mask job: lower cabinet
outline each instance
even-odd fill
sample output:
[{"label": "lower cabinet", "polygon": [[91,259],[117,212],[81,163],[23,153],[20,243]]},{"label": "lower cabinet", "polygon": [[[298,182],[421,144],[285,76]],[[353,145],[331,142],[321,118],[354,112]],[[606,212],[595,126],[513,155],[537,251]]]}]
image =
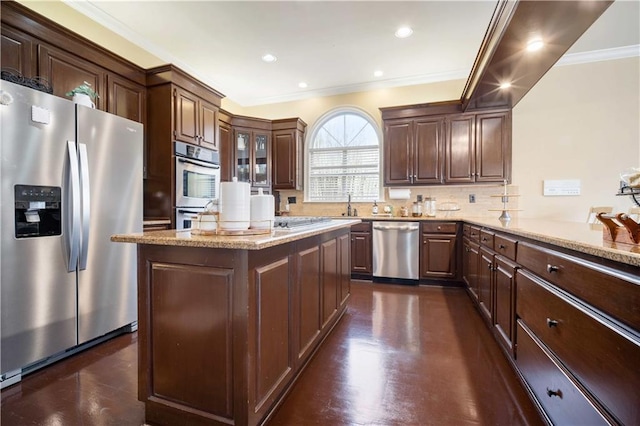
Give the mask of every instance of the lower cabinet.
[{"label": "lower cabinet", "polygon": [[421,223],[420,266],[420,279],[436,279],[455,280],[457,277],[457,234],[458,224],[455,222],[437,222],[427,221]]},{"label": "lower cabinet", "polygon": [[494,294],[493,325],[496,336],[507,352],[513,357],[515,349],[515,277],[518,267],[515,263],[500,255],[496,255],[494,265]]},{"label": "lower cabinet", "polygon": [[372,239],[371,222],[362,222],[351,227],[351,273],[354,278],[370,279],[372,276]]},{"label": "lower cabinet", "polygon": [[494,270],[494,253],[490,250],[481,246],[480,249],[478,273],[478,303],[481,313],[488,324],[492,324],[493,296]]},{"label": "lower cabinet", "polygon": [[478,301],[478,284],[479,280],[478,278],[480,249],[478,244],[465,237],[463,240],[463,268],[462,275],[464,283],[472,299],[477,303]]}]

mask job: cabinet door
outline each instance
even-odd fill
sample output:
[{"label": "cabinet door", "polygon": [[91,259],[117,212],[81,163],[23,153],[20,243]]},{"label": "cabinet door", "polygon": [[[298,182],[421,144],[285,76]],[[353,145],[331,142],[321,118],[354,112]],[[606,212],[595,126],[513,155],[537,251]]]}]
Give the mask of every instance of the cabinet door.
[{"label": "cabinet door", "polygon": [[198,99],[194,94],[176,87],[174,94],[176,105],[175,112],[176,116],[174,136],[176,140],[194,144],[198,144]]},{"label": "cabinet door", "polygon": [[443,134],[444,118],[438,117],[415,121],[415,154],[413,160],[413,164],[414,176],[413,183],[418,184],[442,183],[442,172],[443,166],[442,162],[443,150]]},{"label": "cabinet door", "polygon": [[297,149],[296,131],[290,130],[273,132],[273,189],[296,189]]},{"label": "cabinet door", "polygon": [[456,272],[456,236],[444,234],[423,234],[422,239],[420,265],[421,278],[455,278]]},{"label": "cabinet door", "polygon": [[80,58],[49,46],[40,45],[38,49],[38,75],[49,81],[53,89],[53,95],[70,99],[66,95],[67,92],[85,83],[89,83],[94,90],[98,93],[99,97],[93,100],[97,109],[105,110],[104,100],[107,96],[103,89],[105,88],[105,71],[101,68]]},{"label": "cabinet door", "polygon": [[259,187],[269,187],[271,183],[270,180],[270,138],[268,133],[254,132],[253,135],[253,147],[252,147],[254,155],[252,186]]},{"label": "cabinet door", "polygon": [[492,313],[492,299],[493,271],[493,254],[489,251],[483,248],[480,249],[478,283],[478,295],[480,310],[481,312],[488,321],[491,321]]},{"label": "cabinet door", "polygon": [[1,38],[0,51],[2,68],[7,71],[16,72],[26,78],[32,78],[34,75],[34,68],[35,62],[33,59],[33,44],[30,38],[24,34],[7,27],[3,24],[1,31]]},{"label": "cabinet door", "polygon": [[355,274],[372,275],[372,249],[371,232],[355,232],[351,231],[351,272]]},{"label": "cabinet door", "polygon": [[412,165],[413,121],[399,121],[385,123],[384,146],[384,181],[385,185],[406,185],[412,183],[413,171]]},{"label": "cabinet door", "polygon": [[330,321],[337,311],[339,282],[338,281],[338,247],[337,240],[334,239],[321,244],[321,254],[322,306],[322,327],[324,328]]},{"label": "cabinet door", "polygon": [[463,279],[469,290],[473,298],[478,302],[478,277],[479,255],[479,245],[469,241],[465,241],[465,247],[463,257],[464,261],[463,270]]},{"label": "cabinet door", "polygon": [[228,182],[232,180],[234,169],[234,151],[231,128],[227,123],[219,122],[219,142],[218,147],[220,156],[221,174],[221,181]]},{"label": "cabinet door", "polygon": [[200,99],[199,104],[199,111],[200,109],[199,120],[200,125],[199,134],[199,139],[200,145],[206,148],[214,150],[218,150],[218,145],[216,135],[217,135],[218,115],[218,107]]},{"label": "cabinet door", "polygon": [[295,283],[298,287],[296,292],[298,313],[296,318],[299,323],[297,330],[297,351],[296,355],[298,360],[302,360],[308,357],[315,347],[313,344],[321,329],[321,301],[320,258],[320,250],[317,245],[308,249],[303,250],[296,254],[297,276]]},{"label": "cabinet door", "polygon": [[512,356],[514,355],[515,319],[515,277],[517,265],[502,256],[497,255],[495,258],[495,284],[494,327],[496,328],[499,341]]},{"label": "cabinet door", "polygon": [[510,180],[511,166],[510,115],[509,111],[490,114],[478,114],[476,118],[476,163],[475,165],[477,182],[501,182],[505,179]]},{"label": "cabinet door", "polygon": [[341,306],[346,302],[350,292],[350,258],[351,254],[350,249],[350,239],[348,233],[337,238],[339,246],[339,256],[340,266],[338,271],[339,275],[339,284],[340,282],[338,305]]},{"label": "cabinet door", "polygon": [[234,153],[235,175],[239,181],[246,182],[251,182],[251,132],[247,130],[236,129],[234,132]]},{"label": "cabinet door", "polygon": [[128,119],[146,124],[146,88],[129,81],[113,74],[107,75],[108,90],[107,111],[111,113]]},{"label": "cabinet door", "polygon": [[446,119],[446,125],[447,129],[445,151],[445,183],[469,183],[475,181],[475,177],[474,126],[474,115],[462,115],[462,116]]}]

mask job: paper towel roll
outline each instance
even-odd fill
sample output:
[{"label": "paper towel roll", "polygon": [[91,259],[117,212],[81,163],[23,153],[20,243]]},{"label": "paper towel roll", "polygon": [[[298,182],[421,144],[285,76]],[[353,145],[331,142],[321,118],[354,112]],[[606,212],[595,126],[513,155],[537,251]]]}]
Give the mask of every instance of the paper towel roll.
[{"label": "paper towel roll", "polygon": [[389,198],[392,199],[402,199],[406,200],[411,198],[411,190],[407,188],[388,188],[389,194]]},{"label": "paper towel roll", "polygon": [[251,208],[250,221],[251,219],[250,228],[257,229],[271,229],[273,225],[275,213],[275,205],[274,196],[272,195],[263,194],[263,189],[259,187],[259,191],[258,195],[252,195],[250,200]]},{"label": "paper towel roll", "polygon": [[232,182],[221,182],[220,191],[219,207],[220,211],[219,216],[219,225],[221,229],[228,230],[245,230],[249,228],[250,224],[250,187],[249,183],[242,182],[238,182],[235,176]]}]

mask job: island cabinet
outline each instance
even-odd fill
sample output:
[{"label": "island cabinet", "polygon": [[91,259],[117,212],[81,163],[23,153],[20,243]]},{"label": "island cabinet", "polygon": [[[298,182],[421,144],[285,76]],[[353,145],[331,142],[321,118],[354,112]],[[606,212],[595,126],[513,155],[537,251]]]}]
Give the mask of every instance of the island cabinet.
[{"label": "island cabinet", "polygon": [[302,190],[303,175],[304,141],[306,127],[306,123],[298,118],[272,120],[272,186],[274,190]]},{"label": "island cabinet", "polygon": [[420,279],[455,281],[458,276],[457,266],[458,262],[457,244],[458,223],[451,222],[422,221],[421,225],[420,266]]},{"label": "island cabinet", "polygon": [[234,156],[234,175],[239,181],[250,183],[253,192],[257,192],[258,187],[270,193],[272,186],[272,151],[271,138],[272,124],[270,120],[234,115],[232,119]]},{"label": "island cabinet", "polygon": [[373,271],[372,264],[372,230],[370,221],[364,221],[351,227],[351,274],[353,278],[367,279],[371,279]]},{"label": "island cabinet", "polygon": [[196,425],[257,425],[266,422],[320,344],[344,313],[350,294],[350,249],[349,226],[261,249],[244,249],[172,246],[138,243],[139,376],[138,398],[145,403],[145,423],[157,425],[191,424]]}]

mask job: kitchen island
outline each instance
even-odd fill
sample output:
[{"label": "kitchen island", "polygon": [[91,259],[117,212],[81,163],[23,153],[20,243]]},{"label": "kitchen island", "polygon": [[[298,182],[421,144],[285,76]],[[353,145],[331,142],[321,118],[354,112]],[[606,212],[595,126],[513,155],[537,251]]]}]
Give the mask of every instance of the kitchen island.
[{"label": "kitchen island", "polygon": [[283,399],[310,358],[344,313],[350,294],[350,227],[360,220],[335,220],[300,230],[274,231],[266,235],[238,236],[195,236],[189,231],[172,230],[113,236],[112,241],[138,244],[138,301],[139,337],[138,398],[145,403],[145,422],[156,425],[189,424],[221,424],[252,425],[264,423]]}]

